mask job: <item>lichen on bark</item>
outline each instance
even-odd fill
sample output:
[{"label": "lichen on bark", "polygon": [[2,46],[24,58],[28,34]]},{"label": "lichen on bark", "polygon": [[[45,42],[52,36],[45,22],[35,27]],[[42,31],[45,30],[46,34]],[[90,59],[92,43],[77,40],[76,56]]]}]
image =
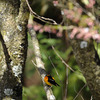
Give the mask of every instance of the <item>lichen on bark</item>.
[{"label": "lichen on bark", "polygon": [[[25,62],[27,54],[27,28],[26,24],[27,25],[29,13],[27,5],[25,0],[0,0],[0,100],[3,100],[3,98],[8,97],[9,97],[16,100],[22,100],[22,81],[23,71],[25,66]],[[8,89],[11,90],[12,90],[12,92],[9,96],[7,95],[6,94],[8,90],[9,93]],[[8,99],[7,99],[5,100],[10,100]],[[7,91],[5,92],[6,89]]]},{"label": "lichen on bark", "polygon": [[83,48],[80,47],[82,46],[80,46],[83,41],[84,40],[80,40],[74,39],[75,40],[71,40],[71,43],[75,57],[78,64],[82,72],[86,79],[87,85],[88,85],[92,95],[95,100],[100,100],[100,63],[99,65],[97,61],[98,57],[96,57],[96,52],[94,47],[93,42],[92,40],[88,41],[84,41],[87,43],[87,46],[83,46]]}]

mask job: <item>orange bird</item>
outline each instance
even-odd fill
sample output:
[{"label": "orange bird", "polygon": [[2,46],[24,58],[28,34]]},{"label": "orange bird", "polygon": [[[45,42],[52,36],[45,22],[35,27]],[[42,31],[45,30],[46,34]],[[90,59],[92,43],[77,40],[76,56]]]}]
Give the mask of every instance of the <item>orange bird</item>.
[{"label": "orange bird", "polygon": [[59,86],[55,81],[54,77],[53,77],[50,75],[46,75],[44,78],[45,83],[49,86],[56,85],[54,86]]}]

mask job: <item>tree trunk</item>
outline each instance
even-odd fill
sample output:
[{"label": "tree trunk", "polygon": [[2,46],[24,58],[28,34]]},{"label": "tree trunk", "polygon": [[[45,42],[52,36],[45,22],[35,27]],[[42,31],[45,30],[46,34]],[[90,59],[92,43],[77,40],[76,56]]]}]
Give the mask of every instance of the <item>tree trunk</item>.
[{"label": "tree trunk", "polygon": [[86,78],[87,84],[88,85],[90,90],[92,94],[94,99],[96,100],[100,100],[100,59],[99,61],[98,56],[94,48],[93,42],[92,40],[87,42],[88,41],[78,40],[72,40],[71,42],[75,56],[77,62],[80,67],[81,70],[85,78]]},{"label": "tree trunk", "polygon": [[10,99],[18,100],[22,100],[22,89],[23,73],[25,65],[25,63],[27,52],[27,35],[26,31],[27,27],[26,27],[28,19],[29,14],[27,5],[25,0],[0,0],[0,100],[12,100]]}]

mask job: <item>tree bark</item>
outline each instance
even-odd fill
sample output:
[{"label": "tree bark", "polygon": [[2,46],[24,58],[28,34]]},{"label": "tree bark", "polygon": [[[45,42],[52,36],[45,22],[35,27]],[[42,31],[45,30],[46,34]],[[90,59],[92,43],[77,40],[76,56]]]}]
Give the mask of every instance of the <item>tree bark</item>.
[{"label": "tree bark", "polygon": [[25,65],[25,62],[27,54],[27,35],[26,31],[27,27],[26,27],[28,20],[29,13],[27,5],[25,0],[0,0],[0,100],[9,100],[13,99],[16,100],[22,100],[22,89],[23,77],[23,73]]},{"label": "tree bark", "polygon": [[71,41],[71,46],[72,44],[73,51],[75,55],[76,60],[85,78],[86,78],[87,84],[88,85],[94,99],[96,100],[100,100],[100,59],[99,61],[98,56],[96,52],[94,47],[93,42],[92,40],[88,41],[86,41],[74,39],[74,40]]}]

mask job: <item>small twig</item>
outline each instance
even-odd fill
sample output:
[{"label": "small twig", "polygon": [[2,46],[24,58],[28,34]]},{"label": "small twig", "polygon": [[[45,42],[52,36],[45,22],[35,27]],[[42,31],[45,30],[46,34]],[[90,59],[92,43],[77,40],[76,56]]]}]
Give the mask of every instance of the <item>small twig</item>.
[{"label": "small twig", "polygon": [[[85,84],[80,90],[77,94],[73,100],[74,100],[78,97],[81,92],[86,86],[88,84]],[[84,100],[83,97],[82,99]]]},{"label": "small twig", "polygon": [[26,2],[28,6],[30,11],[33,15],[34,17],[46,23],[54,25],[57,25],[56,21],[53,20],[53,19],[42,17],[35,13],[30,6],[29,2],[27,1],[29,0],[26,0]]},{"label": "small twig", "polygon": [[38,73],[39,74],[40,74],[37,68],[38,68],[37,65],[38,64],[34,64],[36,63],[32,60],[31,60],[36,69]]},{"label": "small twig", "polygon": [[32,59],[32,63],[33,63],[36,68],[37,66],[33,60]]},{"label": "small twig", "polygon": [[65,66],[69,68],[72,72],[76,72],[66,63],[56,51],[54,47],[52,45],[52,48],[57,55]]},{"label": "small twig", "polygon": [[68,90],[67,92],[68,88],[68,67],[66,67],[66,71],[65,82],[65,90],[64,88],[65,91],[64,100],[67,100],[67,96]]},{"label": "small twig", "polygon": [[57,70],[56,70],[55,66],[52,61],[50,57],[51,56],[48,57],[51,63],[54,68],[59,79],[61,84],[62,84],[62,82]]}]

